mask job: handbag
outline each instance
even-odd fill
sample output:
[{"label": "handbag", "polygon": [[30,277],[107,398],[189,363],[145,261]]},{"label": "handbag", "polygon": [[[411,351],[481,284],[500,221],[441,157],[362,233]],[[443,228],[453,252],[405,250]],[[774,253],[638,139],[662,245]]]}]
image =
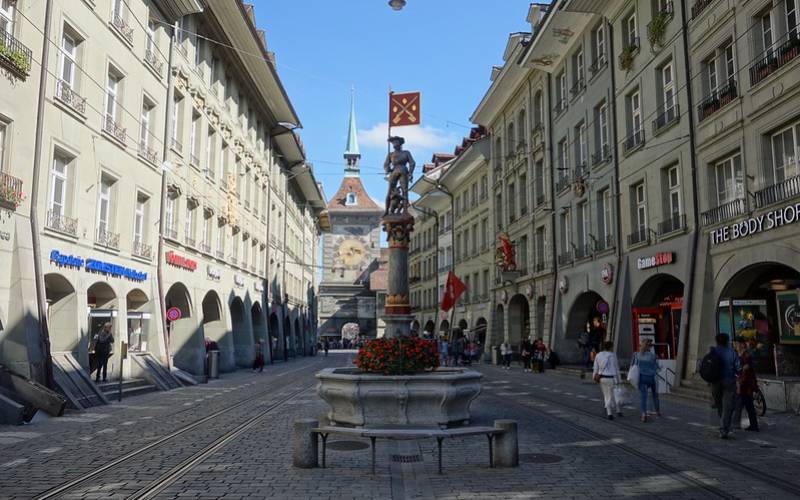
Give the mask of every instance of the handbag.
[{"label": "handbag", "polygon": [[607,361],[599,371],[593,374],[593,381],[596,383],[600,383],[601,379],[602,378],[600,374],[604,371],[607,366],[608,362],[608,359]]},{"label": "handbag", "polygon": [[638,364],[638,356],[634,357],[634,362],[629,369],[627,376],[627,380],[633,387],[638,388],[639,384],[640,372]]}]

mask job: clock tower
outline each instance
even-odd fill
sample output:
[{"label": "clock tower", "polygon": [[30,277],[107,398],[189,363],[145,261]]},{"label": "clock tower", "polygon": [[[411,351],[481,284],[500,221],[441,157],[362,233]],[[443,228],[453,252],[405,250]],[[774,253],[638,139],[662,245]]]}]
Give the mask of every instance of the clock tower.
[{"label": "clock tower", "polygon": [[323,271],[319,297],[319,322],[321,335],[330,339],[352,336],[353,327],[344,325],[357,324],[360,334],[375,337],[377,329],[375,292],[370,291],[370,276],[378,267],[381,234],[380,221],[383,210],[368,194],[360,178],[360,155],[357,138],[354,100],[351,95],[351,106],[346,148],[344,154],[345,165],[343,178],[340,187],[327,204],[332,230],[323,236]]}]

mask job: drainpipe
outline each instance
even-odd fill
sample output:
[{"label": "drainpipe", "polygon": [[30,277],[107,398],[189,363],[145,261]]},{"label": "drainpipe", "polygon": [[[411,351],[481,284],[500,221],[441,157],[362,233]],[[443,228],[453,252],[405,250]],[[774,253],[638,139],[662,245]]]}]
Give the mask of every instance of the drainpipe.
[{"label": "drainpipe", "polygon": [[32,179],[30,202],[30,219],[37,305],[40,346],[44,370],[36,369],[33,375],[42,383],[50,389],[54,388],[52,355],[47,321],[46,298],[46,291],[42,267],[41,243],[39,237],[38,208],[39,189],[41,170],[40,166],[43,134],[45,97],[47,80],[47,70],[49,63],[49,53],[52,12],[52,0],[47,0],[45,11],[43,42],[37,108]]},{"label": "drainpipe", "polygon": [[162,322],[165,350],[165,366],[170,370],[171,362],[170,337],[166,315],[166,309],[164,285],[164,265],[162,259],[165,243],[165,232],[166,204],[168,193],[167,185],[168,179],[167,164],[170,136],[170,121],[172,117],[174,104],[174,79],[172,71],[174,47],[174,41],[178,28],[177,20],[173,26],[172,36],[170,36],[168,63],[167,97],[165,109],[164,132],[162,159],[162,168],[159,221],[159,235],[157,249],[157,282],[159,298],[160,315]]},{"label": "drainpipe", "polygon": [[[267,195],[266,216],[267,220],[266,224],[267,242],[265,257],[266,288],[264,296],[269,300],[269,293],[271,285],[270,281],[271,271],[270,265],[271,245],[270,239],[271,237],[271,219],[272,187],[271,189],[272,180],[268,175],[267,186]],[[271,314],[272,304],[266,299],[265,304],[266,311],[267,339],[270,363],[274,363],[274,352],[271,339],[273,334],[270,330],[269,318]],[[271,136],[268,135],[267,139],[269,143],[267,147],[270,152],[270,167],[272,162],[272,153]]]},{"label": "drainpipe", "polygon": [[[286,237],[288,222],[287,198],[289,183],[289,171],[287,171],[285,179],[285,187],[283,195],[283,213],[284,217],[283,234],[283,264],[281,292],[286,300],[282,300],[284,312],[284,319],[288,316],[288,295],[286,292],[286,272],[287,256]],[[286,329],[289,325],[284,325],[283,340],[283,357],[285,362],[288,361],[288,347],[286,339]]]},{"label": "drainpipe", "polygon": [[689,43],[688,38],[685,0],[681,0],[681,12],[683,51],[686,79],[690,83],[686,85],[687,97],[690,108],[687,113],[689,124],[690,162],[692,173],[692,193],[694,229],[692,233],[692,250],[690,260],[688,283],[683,303],[690,306],[682,311],[678,352],[676,359],[676,370],[675,379],[678,384],[684,375],[688,340],[688,332],[690,323],[697,257],[699,249],[699,236],[698,189],[698,176],[695,152],[696,143],[694,117],[691,105],[694,101],[693,96],[691,69],[688,52]]},{"label": "drainpipe", "polygon": [[[612,60],[609,56],[609,63],[611,75],[611,110],[614,127],[613,153],[614,181],[613,187],[617,190],[613,197],[615,201],[616,241],[617,267],[616,271],[617,275],[614,288],[614,297],[612,302],[614,306],[612,310],[608,331],[613,335],[617,324],[619,312],[619,296],[621,283],[619,278],[623,259],[622,248],[623,241],[622,237],[621,200],[619,166],[619,146],[618,142],[619,134],[619,124],[617,118],[616,79]],[[608,28],[609,50],[609,55],[614,54],[613,35],[613,27],[609,21],[605,18],[605,23]],[[618,352],[619,346],[617,342],[616,351]]]},{"label": "drainpipe", "polygon": [[552,102],[552,76],[549,72],[547,75],[547,100],[548,116],[547,120],[548,130],[548,138],[547,145],[549,152],[549,157],[551,177],[550,187],[551,195],[550,205],[551,219],[551,248],[553,267],[553,294],[551,302],[550,300],[551,336],[550,341],[552,349],[556,347],[554,341],[556,337],[553,333],[555,322],[554,318],[556,297],[559,292],[558,285],[558,264],[557,260],[556,225],[556,217],[555,200],[556,196],[555,185],[553,147],[553,126],[552,107],[550,103]]}]

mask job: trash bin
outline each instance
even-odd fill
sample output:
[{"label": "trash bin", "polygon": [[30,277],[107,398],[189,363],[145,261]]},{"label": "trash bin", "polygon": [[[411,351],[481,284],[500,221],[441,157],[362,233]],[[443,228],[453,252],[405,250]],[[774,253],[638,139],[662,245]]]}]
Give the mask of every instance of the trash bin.
[{"label": "trash bin", "polygon": [[208,377],[211,379],[215,379],[219,378],[219,360],[218,362],[219,355],[219,351],[214,350],[207,352],[207,359]]},{"label": "trash bin", "polygon": [[500,347],[501,346],[492,346],[491,351],[492,357],[491,361],[493,365],[499,365],[501,360]]}]

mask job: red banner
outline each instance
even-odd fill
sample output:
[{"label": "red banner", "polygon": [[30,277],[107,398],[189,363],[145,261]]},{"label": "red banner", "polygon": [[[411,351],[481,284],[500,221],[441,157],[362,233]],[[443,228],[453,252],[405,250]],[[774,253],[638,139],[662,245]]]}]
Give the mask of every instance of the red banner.
[{"label": "red banner", "polygon": [[389,126],[394,127],[414,125],[419,125],[421,120],[421,92],[408,92],[406,93],[390,93]]},{"label": "red banner", "polygon": [[445,288],[445,292],[442,300],[441,307],[442,311],[449,311],[456,303],[458,299],[466,289],[465,284],[461,281],[458,278],[453,272],[449,272]]}]

